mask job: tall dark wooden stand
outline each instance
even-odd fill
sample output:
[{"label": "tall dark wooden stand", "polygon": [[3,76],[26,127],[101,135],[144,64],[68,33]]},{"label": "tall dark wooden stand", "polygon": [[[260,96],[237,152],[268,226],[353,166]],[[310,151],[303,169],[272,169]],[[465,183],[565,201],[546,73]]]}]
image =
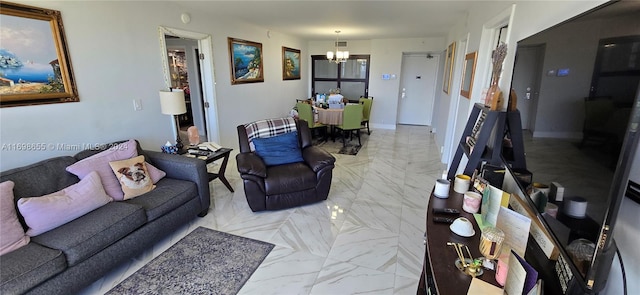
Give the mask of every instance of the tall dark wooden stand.
[{"label": "tall dark wooden stand", "polygon": [[470,176],[484,162],[494,165],[500,165],[502,161],[501,157],[503,153],[503,141],[506,137],[511,139],[512,149],[512,153],[507,159],[514,169],[519,169],[526,170],[526,162],[525,157],[520,114],[518,110],[505,112],[499,111],[493,111],[481,104],[476,103],[469,117],[447,175],[447,179],[453,179],[457,172],[463,155],[467,155],[468,161],[462,173]]}]

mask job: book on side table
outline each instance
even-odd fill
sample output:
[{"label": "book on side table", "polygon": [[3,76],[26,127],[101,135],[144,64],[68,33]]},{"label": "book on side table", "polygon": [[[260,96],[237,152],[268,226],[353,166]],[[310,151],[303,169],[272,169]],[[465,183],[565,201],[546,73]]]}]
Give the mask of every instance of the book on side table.
[{"label": "book on side table", "polygon": [[200,157],[204,156],[205,157],[210,155],[211,153],[216,152],[222,148],[223,147],[214,142],[206,142],[200,144],[196,146],[190,146],[188,150],[188,153],[195,156]]}]

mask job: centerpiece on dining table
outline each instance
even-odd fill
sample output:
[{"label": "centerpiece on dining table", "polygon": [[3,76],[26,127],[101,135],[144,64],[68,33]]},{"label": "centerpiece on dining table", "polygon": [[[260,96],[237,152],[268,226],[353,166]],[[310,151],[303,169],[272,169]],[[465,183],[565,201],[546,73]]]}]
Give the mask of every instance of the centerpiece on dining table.
[{"label": "centerpiece on dining table", "polygon": [[343,109],[344,107],[344,96],[340,94],[340,90],[341,89],[338,88],[334,89],[330,89],[330,94],[327,100],[328,105],[330,110],[331,109]]}]

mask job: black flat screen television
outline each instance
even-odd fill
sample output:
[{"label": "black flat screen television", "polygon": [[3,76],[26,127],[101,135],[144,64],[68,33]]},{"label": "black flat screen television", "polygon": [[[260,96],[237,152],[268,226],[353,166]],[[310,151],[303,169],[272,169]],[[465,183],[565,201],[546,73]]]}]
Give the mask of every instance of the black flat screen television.
[{"label": "black flat screen television", "polygon": [[[623,27],[637,28],[640,23],[640,1],[612,1],[558,25],[518,42],[512,86],[518,97],[517,105],[522,115],[522,125],[529,135],[525,141],[526,162],[534,183],[550,184],[554,182],[564,189],[564,198],[582,197],[588,201],[585,216],[574,217],[562,213],[565,202],[550,196],[549,201],[560,206],[558,219],[540,213],[545,226],[553,235],[572,276],[566,283],[566,294],[596,293],[605,286],[616,249],[613,234],[619,208],[625,193],[635,150],[638,145],[638,126],[640,119],[640,33]],[[588,126],[589,115],[588,104],[597,100],[599,116],[596,127]],[[528,196],[531,189],[530,184],[517,183],[522,195]],[[588,252],[587,258],[576,259],[576,249]],[[591,243],[592,248],[575,246],[577,242]],[[577,154],[582,154],[595,163],[579,160]],[[526,142],[536,143],[538,148],[529,150]],[[570,148],[570,152],[562,155],[561,145]],[[567,74],[557,75],[562,70]],[[608,108],[601,107],[602,101]]]}]

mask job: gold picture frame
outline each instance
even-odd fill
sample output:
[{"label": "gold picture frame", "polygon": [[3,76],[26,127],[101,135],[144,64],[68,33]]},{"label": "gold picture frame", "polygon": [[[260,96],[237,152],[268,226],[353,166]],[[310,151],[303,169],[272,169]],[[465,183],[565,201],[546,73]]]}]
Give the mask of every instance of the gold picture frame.
[{"label": "gold picture frame", "polygon": [[264,82],[263,70],[262,45],[261,43],[254,42],[228,37],[228,42],[230,58],[231,82],[232,85],[247,83]]},{"label": "gold picture frame", "polygon": [[477,52],[473,52],[465,55],[465,61],[463,71],[462,82],[460,94],[465,97],[469,99],[471,98],[471,94],[475,73],[476,64],[477,58]]},{"label": "gold picture frame", "polygon": [[446,53],[446,58],[444,67],[443,86],[443,91],[448,94],[449,94],[451,86],[451,82],[453,69],[453,63],[455,55],[455,51],[456,43],[454,42],[448,46]]},{"label": "gold picture frame", "polygon": [[0,53],[1,64],[0,71],[0,107],[5,107],[69,102],[78,102],[79,98],[74,78],[60,11],[41,8],[6,2],[2,1],[0,5],[0,13],[2,17],[0,41],[1,46]]},{"label": "gold picture frame", "polygon": [[300,50],[286,47],[282,46],[282,68],[283,80],[301,80],[300,71]]}]

